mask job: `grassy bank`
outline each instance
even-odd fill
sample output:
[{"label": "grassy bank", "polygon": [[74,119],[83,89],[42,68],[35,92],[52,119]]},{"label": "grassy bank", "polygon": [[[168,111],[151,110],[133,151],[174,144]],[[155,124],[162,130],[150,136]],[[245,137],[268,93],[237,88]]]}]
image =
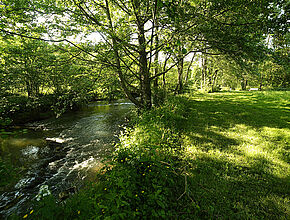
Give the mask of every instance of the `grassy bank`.
[{"label": "grassy bank", "polygon": [[134,219],[138,218],[193,219],[289,219],[290,215],[290,157],[289,153],[290,139],[290,92],[237,92],[221,93],[185,95],[171,98],[162,106],[142,114],[136,119],[134,126],[121,135],[121,142],[111,160],[97,175],[96,181],[68,200],[61,206],[55,204],[53,197],[48,197],[35,207],[31,215],[27,210],[27,218],[60,219],[71,219],[75,218],[86,219],[92,218],[97,219]]}]

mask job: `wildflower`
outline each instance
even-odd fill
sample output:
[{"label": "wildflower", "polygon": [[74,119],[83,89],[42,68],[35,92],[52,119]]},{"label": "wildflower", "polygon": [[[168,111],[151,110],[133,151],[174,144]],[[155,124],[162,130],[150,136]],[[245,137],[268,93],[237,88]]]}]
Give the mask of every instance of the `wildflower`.
[{"label": "wildflower", "polygon": [[33,210],[31,210],[30,213],[31,214],[35,211]]},{"label": "wildflower", "polygon": [[169,168],[169,166],[166,167]]},{"label": "wildflower", "polygon": [[144,191],[141,191],[141,193],[144,193]]},{"label": "wildflower", "polygon": [[137,193],[135,196],[138,197]]},{"label": "wildflower", "polygon": [[28,217],[28,214],[27,214],[23,216],[24,219]]},{"label": "wildflower", "polygon": [[123,162],[123,160],[120,161]]},{"label": "wildflower", "polygon": [[79,214],[80,214],[80,211],[76,212]]},{"label": "wildflower", "polygon": [[151,172],[151,170],[148,171]]},{"label": "wildflower", "polygon": [[145,176],[145,173],[143,173],[143,176]]},{"label": "wildflower", "polygon": [[105,192],[107,189],[108,188],[104,188]]},{"label": "wildflower", "polygon": [[136,213],[138,210],[139,209],[136,209]]}]

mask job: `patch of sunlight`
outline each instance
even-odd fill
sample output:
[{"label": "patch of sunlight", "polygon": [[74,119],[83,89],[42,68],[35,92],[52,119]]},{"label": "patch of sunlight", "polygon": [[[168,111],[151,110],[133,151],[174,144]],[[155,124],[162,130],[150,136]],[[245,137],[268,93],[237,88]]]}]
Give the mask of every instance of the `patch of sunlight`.
[{"label": "patch of sunlight", "polygon": [[264,169],[267,169],[267,172],[269,172],[273,175],[280,178],[284,178],[288,175],[289,177],[290,170],[290,166],[288,163],[281,160],[274,154],[271,152],[265,150],[264,151],[262,147],[258,145],[253,145],[245,144],[239,149],[244,152],[245,157],[249,162],[249,163],[253,165],[255,163],[260,160],[265,160],[267,164]]},{"label": "patch of sunlight", "polygon": [[273,168],[271,173],[275,176],[279,178],[289,178],[290,176],[290,167],[289,163],[284,162],[278,159],[275,159],[271,161],[273,165],[272,164],[272,168]]},{"label": "patch of sunlight", "polygon": [[216,131],[220,131],[222,129],[220,127],[216,126],[210,126],[210,130]]},{"label": "patch of sunlight", "polygon": [[241,141],[246,141],[244,140],[247,135],[248,135],[247,133],[250,128],[250,127],[247,126],[243,124],[236,124],[234,127],[230,128],[227,130],[221,133],[224,135],[231,138]]},{"label": "patch of sunlight", "polygon": [[257,144],[261,143],[261,138],[262,138],[259,132],[256,131],[252,129],[249,130],[245,133],[243,137],[244,141],[245,141],[252,144]]},{"label": "patch of sunlight", "polygon": [[262,151],[260,147],[255,145],[247,145],[243,147],[243,150],[246,156],[251,157],[255,157],[260,155],[264,155],[264,151]]},{"label": "patch of sunlight", "polygon": [[230,130],[237,131],[242,130],[246,130],[250,128],[244,124],[237,124]]},{"label": "patch of sunlight", "polygon": [[[223,151],[218,150],[220,149],[202,150],[199,146],[193,145],[187,145],[187,146],[184,151],[186,156],[191,157],[189,158],[194,159],[197,157],[203,156],[210,157],[215,159],[224,160],[235,161],[237,156],[237,155]],[[241,160],[237,160],[237,162],[239,161]]]},{"label": "patch of sunlight", "polygon": [[268,152],[263,151],[259,146],[249,145],[243,147],[244,151],[244,154],[239,154],[230,152],[222,151],[218,149],[214,149],[207,151],[202,150],[197,146],[192,145],[190,146],[188,145],[185,149],[185,156],[189,159],[203,158],[204,157],[211,158],[214,160],[218,160],[227,163],[235,164],[235,166],[246,167],[256,167],[257,163],[259,164],[260,161],[264,161],[263,164],[265,164],[261,168],[266,172],[270,174],[279,178],[288,178],[290,171],[290,165],[286,162],[280,160],[272,155]]},{"label": "patch of sunlight", "polygon": [[273,140],[281,140],[285,139],[286,143],[289,143],[290,141],[290,129],[284,128],[283,129],[277,128],[263,127],[261,130],[261,134],[268,138],[272,139]]},{"label": "patch of sunlight", "polygon": [[197,133],[191,133],[192,138],[193,137],[200,138],[204,138],[204,135]]},{"label": "patch of sunlight", "polygon": [[191,159],[196,159],[196,156],[202,152],[201,149],[195,146],[191,145],[187,145],[187,146],[184,150],[185,156],[189,157]]},{"label": "patch of sunlight", "polygon": [[[259,150],[258,148],[269,151],[273,152],[272,153],[285,145],[286,146],[290,141],[290,133],[289,129],[284,129],[264,127],[259,129],[255,129],[249,126],[247,126],[242,124],[238,124],[231,128],[225,132],[223,132],[223,134],[234,139],[238,140],[242,143],[244,144],[248,144],[250,146],[256,146],[257,148],[256,150],[247,150],[250,152],[254,153],[258,151]],[[282,145],[277,146],[276,142],[278,141]]]}]

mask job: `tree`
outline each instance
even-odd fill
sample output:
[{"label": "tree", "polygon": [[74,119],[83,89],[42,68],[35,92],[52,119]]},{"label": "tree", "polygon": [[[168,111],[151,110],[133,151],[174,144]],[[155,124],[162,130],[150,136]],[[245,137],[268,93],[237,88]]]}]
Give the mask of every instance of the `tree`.
[{"label": "tree", "polygon": [[[97,1],[91,0],[87,1],[65,0],[54,1],[50,0],[40,1],[32,0],[25,2],[24,7],[20,7],[20,0],[12,0],[3,2],[0,32],[5,36],[14,34],[36,39],[49,40],[53,42],[66,42],[91,56],[98,66],[102,65],[111,70],[117,75],[121,86],[127,97],[140,108],[150,108],[152,104],[152,84],[158,77],[166,74],[177,65],[179,74],[178,81],[178,91],[182,91],[184,77],[183,73],[184,59],[188,54],[201,52],[208,55],[221,54],[232,56],[244,60],[260,58],[265,48],[263,42],[267,29],[271,26],[274,30],[277,26],[270,25],[271,16],[279,5],[279,1],[272,0],[254,1],[246,2],[242,0],[235,1],[225,0],[220,1],[212,0],[208,1],[202,0],[184,0],[180,2],[168,0],[111,0]],[[68,36],[90,34],[96,32],[101,36],[103,46],[100,50],[92,51],[81,44],[68,40]],[[168,45],[175,54],[176,62],[166,66],[161,71],[156,69],[160,51],[166,52]],[[44,39],[47,34],[51,39]],[[173,40],[177,43],[167,44]],[[33,30],[31,34],[26,31]],[[28,20],[28,24],[23,22]],[[15,23],[15,27],[10,26]],[[140,99],[135,98],[140,95]]]}]

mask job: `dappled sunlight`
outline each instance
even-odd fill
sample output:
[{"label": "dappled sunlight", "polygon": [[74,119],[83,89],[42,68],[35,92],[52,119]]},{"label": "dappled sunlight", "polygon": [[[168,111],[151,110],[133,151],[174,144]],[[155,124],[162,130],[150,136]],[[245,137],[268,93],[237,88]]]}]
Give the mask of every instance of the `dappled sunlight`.
[{"label": "dappled sunlight", "polygon": [[[281,116],[287,118],[288,116],[272,105],[266,106],[260,100],[263,95],[243,92],[233,93],[199,94],[191,98],[184,95],[170,98],[166,104],[143,113],[140,117],[136,118],[135,124],[126,128],[119,137],[120,141],[116,146],[112,156],[107,162],[99,163],[92,156],[81,161],[72,163],[71,170],[89,170],[85,179],[100,183],[96,198],[99,203],[113,205],[116,201],[122,204],[138,204],[133,210],[141,210],[146,205],[145,209],[155,207],[159,207],[168,210],[167,206],[172,204],[173,210],[190,210],[190,214],[195,213],[198,219],[224,218],[235,219],[277,219],[289,216],[289,198],[288,193],[290,173],[289,156],[289,130]],[[93,210],[100,209],[99,204]]]},{"label": "dappled sunlight", "polygon": [[[241,92],[233,93],[222,93],[199,95],[189,99],[191,106],[188,123],[188,128],[182,136],[182,141],[184,148],[184,158],[191,167],[192,193],[199,202],[199,206],[218,206],[227,211],[236,213],[233,218],[239,218],[243,216],[252,216],[253,210],[261,216],[267,213],[275,213],[271,218],[275,219],[289,212],[289,198],[281,195],[285,195],[285,191],[289,186],[290,171],[289,158],[289,130],[287,126],[288,115],[284,113],[286,98],[281,96],[279,101],[271,98],[264,94]],[[230,200],[231,204],[225,206]],[[199,189],[193,188],[198,186]]]},{"label": "dappled sunlight", "polygon": [[289,129],[283,129],[264,127],[260,129],[255,129],[251,127],[244,124],[237,124],[232,128],[228,129],[228,131],[221,132],[226,136],[230,137],[236,140],[240,144],[232,147],[232,151],[235,156],[243,160],[251,166],[255,166],[255,163],[260,160],[264,160],[264,165],[262,162],[260,169],[264,170],[270,173],[275,176],[282,178],[287,176],[290,171],[290,166],[287,162],[287,155],[289,155],[289,149],[286,149],[288,145],[289,141]]},{"label": "dappled sunlight", "polygon": [[261,135],[268,139],[272,141],[283,141],[290,144],[290,128],[286,128],[282,129],[276,128],[266,127],[266,126],[262,128],[260,132],[261,132]]},{"label": "dappled sunlight", "polygon": [[244,152],[247,157],[254,157],[264,154],[264,150],[263,152],[258,146],[254,145],[244,145],[242,148]]}]

